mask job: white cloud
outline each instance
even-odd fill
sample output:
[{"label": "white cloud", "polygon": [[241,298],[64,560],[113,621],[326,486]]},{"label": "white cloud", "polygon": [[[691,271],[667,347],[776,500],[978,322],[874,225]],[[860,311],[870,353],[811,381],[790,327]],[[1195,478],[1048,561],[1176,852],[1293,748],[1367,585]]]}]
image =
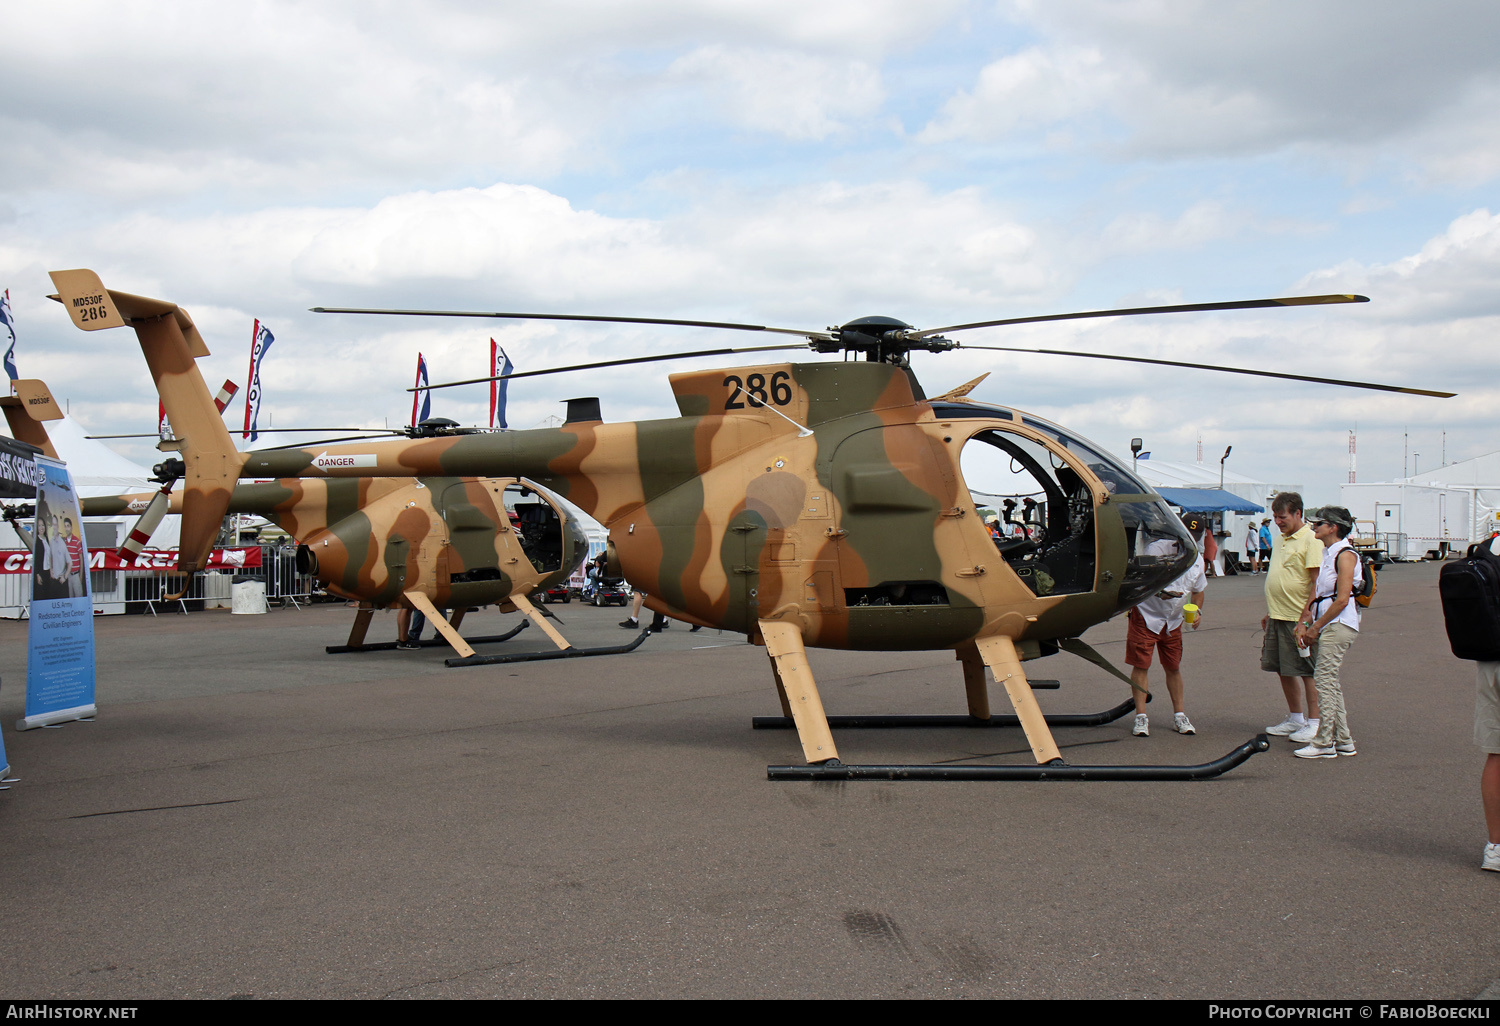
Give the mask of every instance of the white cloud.
[{"label": "white cloud", "polygon": [[1198,201],[1171,220],[1150,212],[1137,212],[1121,215],[1111,220],[1100,234],[1099,243],[1103,253],[1141,253],[1161,249],[1194,249],[1207,242],[1232,235],[1245,227],[1248,219],[1243,213],[1232,213],[1217,201]]},{"label": "white cloud", "polygon": [[[1301,284],[1314,290],[1337,285],[1370,294],[1383,320],[1418,325],[1427,332],[1435,321],[1447,328],[1455,318],[1500,317],[1500,296],[1493,285],[1500,276],[1500,216],[1481,208],[1454,220],[1443,233],[1429,240],[1418,252],[1389,263],[1367,266],[1352,261],[1308,275]],[[1445,345],[1442,349],[1447,357],[1490,357],[1493,343],[1484,341],[1485,352],[1471,351],[1456,353]]]},{"label": "white cloud", "polygon": [[921,142],[940,143],[962,138],[986,142],[1000,141],[1026,129],[1044,129],[1105,105],[1119,74],[1107,66],[1098,48],[1064,46],[1049,48],[1033,47],[990,63],[981,70],[973,90],[960,90],[946,102],[936,118],[917,135]]},{"label": "white cloud", "polygon": [[1378,7],[1349,0],[1322,0],[1312,3],[1208,3],[1203,0],[1149,0],[1127,4],[1112,0],[1013,0],[1010,14],[1042,33],[1046,41],[993,61],[980,72],[973,88],[956,92],[921,135],[925,141],[964,139],[993,142],[1092,116],[1119,127],[1093,134],[1093,141],[1125,157],[1153,159],[1269,153],[1294,145],[1357,164],[1382,156],[1413,166],[1424,176],[1468,182],[1486,180],[1500,170],[1500,136],[1487,114],[1500,92],[1500,74],[1490,41],[1500,32],[1500,8],[1483,0],[1449,0],[1424,6],[1419,17],[1403,6]]},{"label": "white cloud", "polygon": [[750,128],[782,135],[794,140],[819,140],[846,128],[849,119],[867,117],[877,111],[884,97],[878,70],[863,61],[841,58],[821,58],[790,51],[768,51],[712,45],[698,48],[675,61],[667,71],[669,81],[705,87],[720,95],[736,121]]},{"label": "white cloud", "polygon": [[7,61],[0,63],[0,91],[9,98],[0,125],[8,147],[0,187],[18,195],[85,195],[142,200],[213,194],[220,205],[269,195],[292,200],[332,195],[341,187],[395,191],[602,166],[609,142],[639,120],[670,125],[677,109],[694,105],[707,82],[743,124],[800,139],[822,139],[849,118],[870,115],[882,102],[878,70],[867,61],[938,26],[956,4],[733,2],[717,0],[650,0],[633,4],[559,3],[302,4],[274,2],[195,9],[189,18],[173,3],[62,3],[12,9],[6,16]]},{"label": "white cloud", "polygon": [[1141,435],[1162,457],[1189,460],[1200,432],[1208,449],[1232,444],[1242,468],[1320,486],[1322,499],[1333,502],[1347,462],[1347,431],[1360,429],[1360,480],[1387,480],[1401,475],[1402,432],[1409,432],[1415,450],[1436,455],[1445,443],[1450,461],[1497,449],[1500,402],[1500,308],[1492,284],[1500,275],[1500,218],[1483,209],[1463,215],[1414,253],[1389,263],[1366,265],[1350,262],[1310,273],[1283,294],[1363,293],[1373,301],[1363,305],[1120,319],[968,333],[976,343],[1076,350],[1215,364],[1455,391],[1459,398],[1445,400],[1173,369],[1058,357],[963,354],[941,370],[944,381],[1006,366],[1003,383],[981,386],[978,397],[1017,404],[1065,424],[1117,451],[1125,451],[1129,435]]},{"label": "white cloud", "polygon": [[[0,273],[18,296],[24,371],[67,383],[57,393],[76,399],[74,413],[94,430],[129,430],[140,425],[109,423],[122,410],[149,421],[150,390],[133,343],[120,331],[80,335],[42,295],[47,267],[93,266],[112,288],[178,301],[193,313],[215,354],[204,375],[239,378],[253,317],[271,323],[279,345],[267,367],[269,402],[283,426],[299,415],[355,423],[405,420],[410,369],[419,348],[428,354],[437,379],[476,376],[483,364],[484,340],[494,333],[527,368],[709,346],[772,344],[780,339],[679,329],[473,321],[410,322],[305,313],[308,305],[521,310],[725,319],[815,329],[874,312],[932,324],[1012,309],[1066,287],[1035,232],[970,188],[938,193],[915,182],[864,186],[829,184],[757,194],[726,190],[703,197],[690,211],[664,219],[621,218],[581,209],[538,187],[508,185],[395,195],[367,207],[286,207],[250,213],[176,219],[144,213],[63,235],[14,236],[0,248]],[[551,412],[552,396],[595,388],[615,416],[661,416],[670,410],[661,367],[516,383],[513,401]],[[443,409],[472,423],[484,415],[474,394],[445,397]],[[143,397],[122,406],[123,391]]]}]

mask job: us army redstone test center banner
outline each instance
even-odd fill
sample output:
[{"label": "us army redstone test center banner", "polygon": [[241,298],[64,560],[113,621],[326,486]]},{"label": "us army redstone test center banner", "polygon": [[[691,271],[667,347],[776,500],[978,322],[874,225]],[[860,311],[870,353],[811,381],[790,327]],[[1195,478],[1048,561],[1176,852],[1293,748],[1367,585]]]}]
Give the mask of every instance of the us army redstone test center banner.
[{"label": "us army redstone test center banner", "polygon": [[36,513],[32,564],[33,594],[30,610],[28,637],[29,643],[25,716],[16,725],[23,730],[95,715],[95,655],[92,600],[89,591],[88,554],[85,547],[78,499],[65,464],[38,455]]}]

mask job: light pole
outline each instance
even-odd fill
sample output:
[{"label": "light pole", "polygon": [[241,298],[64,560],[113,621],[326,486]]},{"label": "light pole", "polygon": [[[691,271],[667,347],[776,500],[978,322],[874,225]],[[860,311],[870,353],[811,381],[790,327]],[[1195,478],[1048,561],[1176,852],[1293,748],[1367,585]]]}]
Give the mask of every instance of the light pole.
[{"label": "light pole", "polygon": [[1135,471],[1138,463],[1138,456],[1143,447],[1143,439],[1139,437],[1131,438],[1130,446],[1132,454],[1132,470]]},{"label": "light pole", "polygon": [[1221,458],[1220,490],[1223,491],[1224,479],[1225,462],[1229,456],[1232,450],[1232,446],[1227,446],[1225,452]]}]

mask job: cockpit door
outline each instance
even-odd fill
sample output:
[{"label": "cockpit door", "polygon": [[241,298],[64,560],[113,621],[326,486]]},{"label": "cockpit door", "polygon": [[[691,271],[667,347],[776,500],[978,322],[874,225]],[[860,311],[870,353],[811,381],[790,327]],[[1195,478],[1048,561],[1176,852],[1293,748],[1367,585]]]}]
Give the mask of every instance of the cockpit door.
[{"label": "cockpit door", "polygon": [[1041,598],[1093,591],[1097,569],[1096,479],[1060,446],[1054,446],[1029,433],[994,425],[973,433],[964,445],[959,460],[968,494],[984,523],[988,547],[1034,595]]}]

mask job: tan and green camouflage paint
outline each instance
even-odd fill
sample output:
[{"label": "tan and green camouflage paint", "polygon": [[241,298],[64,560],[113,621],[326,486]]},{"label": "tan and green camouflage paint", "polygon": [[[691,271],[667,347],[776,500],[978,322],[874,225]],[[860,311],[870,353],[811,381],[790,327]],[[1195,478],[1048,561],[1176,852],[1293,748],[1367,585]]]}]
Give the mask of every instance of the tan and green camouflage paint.
[{"label": "tan and green camouflage paint", "polygon": [[182,490],[183,523],[179,546],[179,566],[186,572],[203,568],[245,459],[236,450],[194,360],[210,353],[187,312],[172,303],[105,289],[97,275],[88,268],[48,272],[59,294],[52,297],[63,304],[75,326],[90,331],[129,325],[134,329],[161,399],[178,438],[183,440],[182,457],[187,469]]},{"label": "tan and green camouflage paint", "polygon": [[[1048,438],[1022,425],[1015,411],[966,403],[963,418],[940,420],[907,369],[876,363],[773,364],[670,376],[681,417],[630,423],[571,423],[560,428],[250,454],[245,475],[317,478],[519,474],[560,493],[607,525],[625,579],[649,595],[646,605],[687,621],[757,634],[759,618],[797,623],[808,646],[862,649],[948,649],[981,636],[1007,635],[1030,655],[1037,641],[1074,636],[1113,613],[1127,558],[1126,534],[1106,488],[1081,462]],[[1029,437],[1072,466],[1096,500],[1096,579],[1091,592],[1037,597],[998,554],[960,476],[958,453],[967,439],[989,428]],[[947,606],[848,606],[843,589],[914,580],[936,581],[949,593]],[[744,391],[751,381],[760,382],[758,407]],[[343,456],[358,457],[349,467],[331,464]]]},{"label": "tan and green camouflage paint", "polygon": [[[431,477],[418,479],[281,480],[239,484],[232,493],[227,512],[257,514],[270,519],[308,549],[316,559],[315,576],[334,594],[383,606],[396,603],[403,591],[418,590],[440,608],[499,603],[506,612],[514,607],[507,600],[514,593],[525,595],[563,580],[580,564],[588,545],[578,521],[542,490],[514,478]],[[543,574],[525,554],[504,507],[503,493],[510,484],[530,485],[558,513],[563,532],[563,567]],[[142,510],[153,492],[83,499],[84,516],[125,514]],[[497,576],[483,581],[453,581],[452,576],[475,571],[494,571]],[[182,499],[174,492],[168,512],[182,512]]]}]

